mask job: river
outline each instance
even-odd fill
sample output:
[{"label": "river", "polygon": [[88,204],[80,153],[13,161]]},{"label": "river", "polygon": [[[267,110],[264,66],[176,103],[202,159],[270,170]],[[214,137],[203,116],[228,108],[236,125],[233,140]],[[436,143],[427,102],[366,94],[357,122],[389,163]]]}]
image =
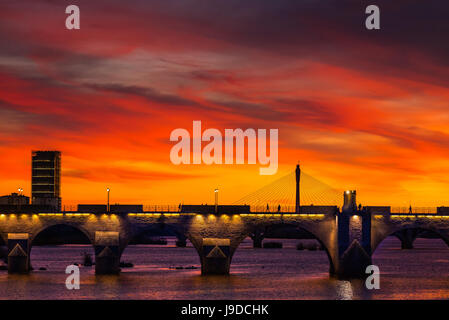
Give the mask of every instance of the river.
[{"label": "river", "polygon": [[[142,245],[128,246],[121,260],[134,263],[134,268],[124,268],[119,276],[95,276],[93,267],[81,267],[81,282],[79,290],[68,290],[65,285],[65,269],[67,265],[81,262],[83,251],[92,252],[91,245],[34,246],[31,253],[31,260],[34,270],[28,275],[8,275],[6,271],[0,271],[0,299],[193,299],[197,300],[206,299],[445,299],[449,298],[449,250],[442,240],[434,239],[416,239],[414,250],[401,250],[399,240],[391,237],[382,242],[373,257],[373,263],[380,267],[380,290],[367,290],[362,281],[340,281],[329,277],[328,273],[329,263],[324,251],[295,250],[299,240],[282,239],[284,247],[280,249],[253,249],[250,239],[245,240],[235,253],[232,263],[230,276],[201,276],[199,258],[194,248],[190,245],[186,248],[177,248],[174,244],[174,239],[170,239],[168,246]],[[174,267],[187,267],[194,266],[198,269],[174,269]],[[41,266],[47,270],[38,270]]]}]

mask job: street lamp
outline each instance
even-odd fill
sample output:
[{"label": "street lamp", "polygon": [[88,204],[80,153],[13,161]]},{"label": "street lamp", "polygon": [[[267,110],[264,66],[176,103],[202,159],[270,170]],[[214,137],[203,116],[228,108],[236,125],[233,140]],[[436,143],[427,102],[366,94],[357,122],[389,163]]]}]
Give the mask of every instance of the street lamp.
[{"label": "street lamp", "polygon": [[110,189],[111,188],[107,187],[107,210],[108,214],[110,211],[110,203],[109,205],[110,197]]},{"label": "street lamp", "polygon": [[218,212],[218,193],[219,189],[217,187],[214,191],[215,195],[215,214],[219,213]]}]

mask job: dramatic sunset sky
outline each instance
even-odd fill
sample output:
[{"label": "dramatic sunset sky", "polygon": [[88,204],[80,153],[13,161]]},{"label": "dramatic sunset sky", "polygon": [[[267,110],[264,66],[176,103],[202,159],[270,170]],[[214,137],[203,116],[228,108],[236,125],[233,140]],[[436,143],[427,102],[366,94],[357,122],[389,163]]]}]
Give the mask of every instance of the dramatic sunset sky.
[{"label": "dramatic sunset sky", "polygon": [[[31,149],[62,150],[62,195],[64,204],[105,202],[107,185],[112,188],[111,201],[123,203],[213,203],[213,188],[220,187],[220,201],[230,203],[293,170],[298,160],[308,173],[338,189],[356,189],[362,204],[404,206],[410,204],[424,206],[449,205],[449,3],[445,0],[348,1],[341,0],[190,0],[82,1],[0,0],[0,194],[12,193],[20,186],[30,195]],[[173,165],[170,161],[170,132],[178,127],[192,130],[192,120],[201,120],[205,128],[279,128],[279,170],[275,176],[259,176],[259,165]],[[365,6],[376,3],[381,8],[381,31],[365,30]],[[81,30],[70,31],[65,28],[65,7],[76,3],[81,9]]]}]

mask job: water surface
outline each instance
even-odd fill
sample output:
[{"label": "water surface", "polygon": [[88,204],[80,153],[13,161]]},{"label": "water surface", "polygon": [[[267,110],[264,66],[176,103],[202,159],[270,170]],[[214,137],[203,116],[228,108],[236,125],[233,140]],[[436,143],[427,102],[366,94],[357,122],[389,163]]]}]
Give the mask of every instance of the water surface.
[{"label": "water surface", "polygon": [[[245,240],[236,252],[233,259],[230,276],[201,276],[199,257],[193,247],[176,248],[172,239],[167,246],[140,245],[128,246],[121,259],[135,264],[134,268],[124,268],[119,276],[95,276],[93,267],[81,267],[81,290],[67,290],[65,286],[65,267],[70,264],[82,262],[82,252],[92,252],[91,246],[73,245],[32,247],[31,259],[34,270],[28,275],[8,275],[6,271],[0,271],[0,299],[199,299],[398,299],[449,299],[449,250],[443,241],[434,239],[416,239],[414,250],[401,250],[399,241],[395,238],[387,238],[376,251],[372,262],[380,267],[381,275],[381,290],[366,290],[362,281],[341,281],[328,277],[329,262],[324,251],[299,251],[294,248],[299,240],[275,240],[284,242],[284,249],[253,249],[250,239]],[[191,270],[187,269],[175,270],[176,266],[188,267],[193,266],[198,268]],[[44,266],[47,270],[37,270]]]}]

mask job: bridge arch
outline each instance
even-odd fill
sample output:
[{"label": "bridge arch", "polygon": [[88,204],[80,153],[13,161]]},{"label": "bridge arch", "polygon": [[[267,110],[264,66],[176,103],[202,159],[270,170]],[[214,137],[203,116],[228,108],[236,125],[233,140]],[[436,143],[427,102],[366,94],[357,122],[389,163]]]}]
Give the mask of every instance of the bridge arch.
[{"label": "bridge arch", "polygon": [[90,244],[94,245],[94,235],[89,232],[88,230],[77,224],[73,224],[65,222],[56,222],[51,224],[47,224],[32,232],[30,236],[30,247],[32,247],[35,240],[39,235],[46,231],[56,227],[61,226],[69,227],[76,230],[80,232],[89,240]]},{"label": "bridge arch", "polygon": [[399,232],[411,230],[422,231],[427,231],[437,235],[440,239],[444,241],[449,248],[449,234],[448,230],[444,229],[440,229],[430,226],[421,225],[417,224],[411,224],[409,225],[401,226],[393,228],[389,230],[381,235],[377,235],[372,240],[371,251],[371,255],[373,255],[380,244],[386,239],[391,236],[395,236],[401,241],[403,240],[397,235]]},{"label": "bridge arch", "polygon": [[[268,229],[278,229],[276,230],[290,228],[300,231],[308,233],[313,239],[317,241],[323,249],[327,256],[329,264],[329,272],[331,275],[335,273],[335,265],[334,260],[326,243],[324,239],[318,236],[318,232],[300,223],[288,222],[290,223],[282,223],[268,224],[262,227],[255,227],[258,228],[263,228],[264,231]],[[242,236],[238,244],[235,249],[232,253],[231,258],[232,262],[232,256],[238,248],[245,238],[250,237],[251,234],[255,232],[255,229],[250,230]]]},{"label": "bridge arch", "polygon": [[41,236],[47,232],[54,230],[61,226],[74,232],[74,233],[79,235],[90,245],[88,251],[93,257],[95,253],[94,246],[94,241],[93,236],[91,236],[89,232],[81,226],[61,222],[59,223],[55,223],[50,225],[46,225],[37,230],[30,235],[29,250],[29,264],[31,267],[32,261],[32,252],[33,247],[37,245],[36,241],[38,241],[40,236]]},{"label": "bridge arch", "polygon": [[179,241],[183,240],[184,241],[188,238],[183,228],[177,224],[161,222],[162,223],[150,224],[144,224],[136,226],[130,231],[130,236],[126,238],[126,242],[123,247],[121,254],[123,254],[126,249],[129,245],[140,244],[144,244],[144,241],[142,241],[142,237],[149,236],[164,236],[164,234],[168,234],[168,236],[175,236]]}]

